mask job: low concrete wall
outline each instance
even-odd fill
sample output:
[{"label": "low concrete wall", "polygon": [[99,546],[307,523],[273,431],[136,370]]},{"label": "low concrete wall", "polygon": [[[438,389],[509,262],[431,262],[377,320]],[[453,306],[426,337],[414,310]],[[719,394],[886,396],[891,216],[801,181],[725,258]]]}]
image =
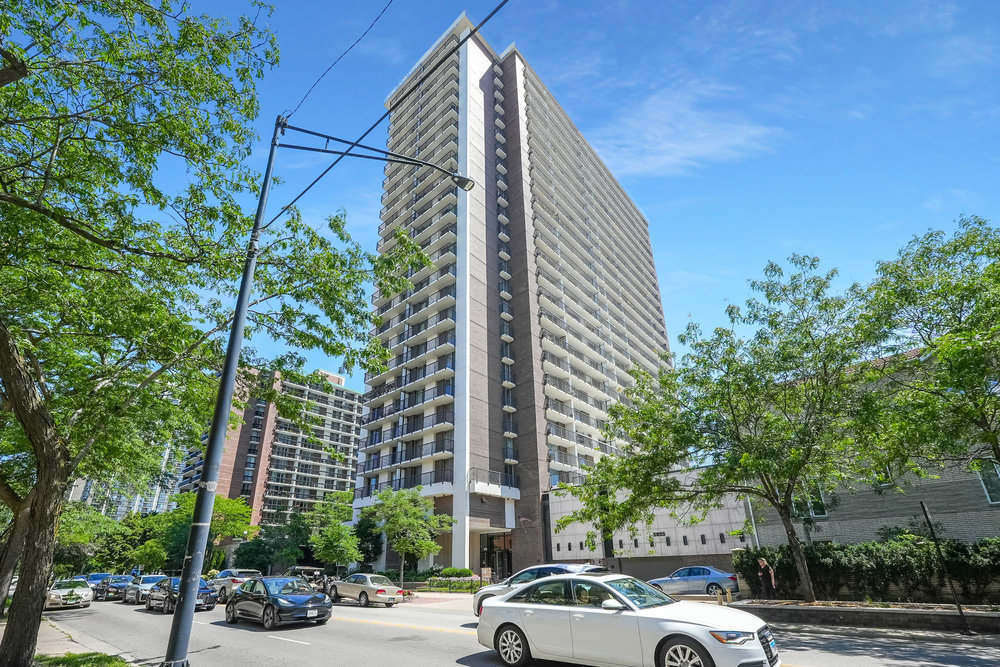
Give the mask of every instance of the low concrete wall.
[{"label": "low concrete wall", "polygon": [[[839,607],[784,605],[773,605],[738,602],[731,606],[753,614],[770,623],[791,623],[861,627],[900,628],[922,630],[943,630],[962,631],[964,627],[957,609],[938,610],[861,607]],[[1000,613],[994,612],[965,610],[965,617],[974,632],[995,634],[1000,633]]]}]

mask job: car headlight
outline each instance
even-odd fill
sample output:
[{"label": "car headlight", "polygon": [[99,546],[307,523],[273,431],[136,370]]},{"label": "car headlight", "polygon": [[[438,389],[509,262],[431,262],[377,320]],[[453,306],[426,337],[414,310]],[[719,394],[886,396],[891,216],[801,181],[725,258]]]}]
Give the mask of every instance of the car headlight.
[{"label": "car headlight", "polygon": [[284,606],[286,607],[295,606],[295,603],[283,598],[276,598],[276,601],[279,606]]},{"label": "car headlight", "polygon": [[710,631],[710,634],[721,643],[733,645],[741,645],[755,638],[755,634],[751,632],[725,631]]}]

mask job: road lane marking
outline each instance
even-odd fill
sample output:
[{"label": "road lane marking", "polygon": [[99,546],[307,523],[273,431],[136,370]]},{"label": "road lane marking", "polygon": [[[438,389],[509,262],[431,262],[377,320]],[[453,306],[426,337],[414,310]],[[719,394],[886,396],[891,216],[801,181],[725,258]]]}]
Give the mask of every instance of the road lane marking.
[{"label": "road lane marking", "polygon": [[310,643],[278,636],[267,636],[270,638],[290,642],[306,645],[310,645]]},{"label": "road lane marking", "polygon": [[199,621],[194,620],[196,621],[193,621],[195,624],[208,625],[208,623]]},{"label": "road lane marking", "polygon": [[458,629],[440,628],[435,627],[405,624],[371,620],[367,619],[355,619],[351,618],[335,617],[334,620],[348,622],[360,623],[385,626],[409,629],[430,631],[469,635],[477,635],[477,631],[473,630]]}]

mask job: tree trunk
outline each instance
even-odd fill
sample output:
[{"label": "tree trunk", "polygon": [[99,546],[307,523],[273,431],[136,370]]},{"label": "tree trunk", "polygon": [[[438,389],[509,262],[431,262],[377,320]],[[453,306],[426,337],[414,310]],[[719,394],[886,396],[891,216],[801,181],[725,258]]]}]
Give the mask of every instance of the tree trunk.
[{"label": "tree trunk", "polygon": [[67,481],[39,476],[33,491],[28,511],[28,533],[24,545],[22,570],[0,646],[0,665],[7,667],[28,667],[32,666],[41,616],[47,596],[50,573],[52,569],[56,527]]},{"label": "tree trunk", "polygon": [[[0,560],[0,601],[6,600],[17,564],[20,559],[24,546],[28,523],[28,511],[29,507],[26,502],[21,510],[13,514],[13,520],[10,532]],[[6,606],[4,603],[0,608],[0,619],[6,615]]]},{"label": "tree trunk", "polygon": [[801,583],[805,602],[815,602],[816,598],[807,563],[801,543],[798,538],[790,513],[783,507],[777,507],[786,535],[788,543]]}]

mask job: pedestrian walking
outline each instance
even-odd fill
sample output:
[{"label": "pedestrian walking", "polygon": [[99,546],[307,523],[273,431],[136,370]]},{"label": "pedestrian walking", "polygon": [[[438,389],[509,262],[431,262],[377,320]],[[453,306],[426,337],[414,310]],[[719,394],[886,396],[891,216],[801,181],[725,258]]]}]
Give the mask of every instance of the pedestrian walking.
[{"label": "pedestrian walking", "polygon": [[759,569],[758,574],[760,578],[761,582],[763,597],[765,599],[771,600],[775,599],[776,582],[774,569],[770,566],[765,558],[758,558]]}]

